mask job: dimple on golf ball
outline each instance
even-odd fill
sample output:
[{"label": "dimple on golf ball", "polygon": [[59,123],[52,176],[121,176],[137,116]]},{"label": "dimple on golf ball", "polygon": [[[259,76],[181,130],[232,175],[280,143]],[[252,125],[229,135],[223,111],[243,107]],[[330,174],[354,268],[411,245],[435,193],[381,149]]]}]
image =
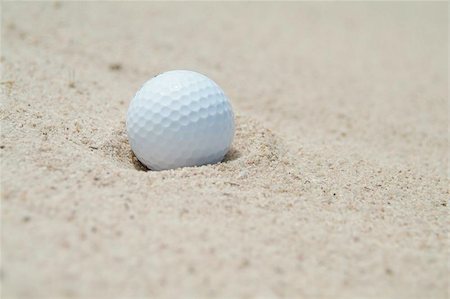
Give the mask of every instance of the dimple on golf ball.
[{"label": "dimple on golf ball", "polygon": [[230,148],[234,135],[234,115],[229,101],[220,87],[213,81],[207,77],[196,72],[183,70],[176,70],[163,73],[147,81],[136,94],[130,104],[127,115],[126,124],[128,137],[132,150],[141,163],[153,170],[162,170],[190,166],[196,166],[216,163],[221,161]]}]

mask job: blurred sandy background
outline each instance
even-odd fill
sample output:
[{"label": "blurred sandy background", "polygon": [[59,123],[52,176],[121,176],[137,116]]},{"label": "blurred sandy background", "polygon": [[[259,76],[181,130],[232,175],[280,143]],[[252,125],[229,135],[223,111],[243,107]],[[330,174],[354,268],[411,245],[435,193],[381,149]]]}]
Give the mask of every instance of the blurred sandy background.
[{"label": "blurred sandy background", "polygon": [[[447,3],[109,3],[2,3],[1,64],[1,131],[2,261],[1,274],[3,298],[446,298],[448,294],[448,124]],[[123,125],[128,104],[140,85],[158,73],[174,69],[190,69],[206,74],[222,86],[232,102],[237,118],[237,133],[232,151],[223,164],[161,172],[146,172],[133,159]]]}]

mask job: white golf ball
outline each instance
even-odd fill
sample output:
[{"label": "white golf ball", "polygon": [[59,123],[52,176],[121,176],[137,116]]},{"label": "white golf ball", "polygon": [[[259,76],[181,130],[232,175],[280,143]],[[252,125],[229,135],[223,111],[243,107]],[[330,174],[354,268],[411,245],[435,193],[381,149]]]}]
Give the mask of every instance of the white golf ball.
[{"label": "white golf ball", "polygon": [[230,148],[234,135],[234,115],[230,103],[222,90],[215,82],[203,75],[192,71],[178,70],[163,73],[146,82],[136,94],[129,106],[127,116],[126,123],[128,138],[132,149],[137,158],[146,166],[153,170],[161,170],[216,163],[221,161]]}]

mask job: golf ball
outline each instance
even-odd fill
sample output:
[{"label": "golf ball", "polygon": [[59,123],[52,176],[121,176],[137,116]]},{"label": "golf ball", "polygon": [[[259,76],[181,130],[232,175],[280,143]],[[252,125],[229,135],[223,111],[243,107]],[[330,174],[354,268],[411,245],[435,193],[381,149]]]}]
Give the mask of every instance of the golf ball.
[{"label": "golf ball", "polygon": [[162,170],[190,166],[196,166],[220,162],[228,151],[233,140],[234,134],[234,115],[229,101],[220,87],[213,81],[207,77],[196,72],[184,70],[176,70],[163,73],[147,81],[136,94],[132,100],[128,109],[126,123],[128,138],[132,149],[137,158],[151,170]]}]

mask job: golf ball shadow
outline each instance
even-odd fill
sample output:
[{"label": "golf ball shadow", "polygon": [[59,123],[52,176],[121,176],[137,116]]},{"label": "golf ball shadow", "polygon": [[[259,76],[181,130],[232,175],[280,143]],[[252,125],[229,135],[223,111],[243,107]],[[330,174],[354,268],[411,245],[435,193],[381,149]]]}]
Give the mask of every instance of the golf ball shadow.
[{"label": "golf ball shadow", "polygon": [[[236,149],[232,147],[224,157],[221,161],[215,164],[210,164],[200,165],[203,166],[207,166],[219,164],[224,163],[228,163],[238,159],[240,156],[241,158],[241,152]],[[156,171],[149,168],[148,168],[142,163],[139,160],[130,148],[129,150],[130,162],[134,169],[138,170],[139,171]],[[180,167],[182,168],[177,168],[175,169],[180,169],[185,167]]]}]

